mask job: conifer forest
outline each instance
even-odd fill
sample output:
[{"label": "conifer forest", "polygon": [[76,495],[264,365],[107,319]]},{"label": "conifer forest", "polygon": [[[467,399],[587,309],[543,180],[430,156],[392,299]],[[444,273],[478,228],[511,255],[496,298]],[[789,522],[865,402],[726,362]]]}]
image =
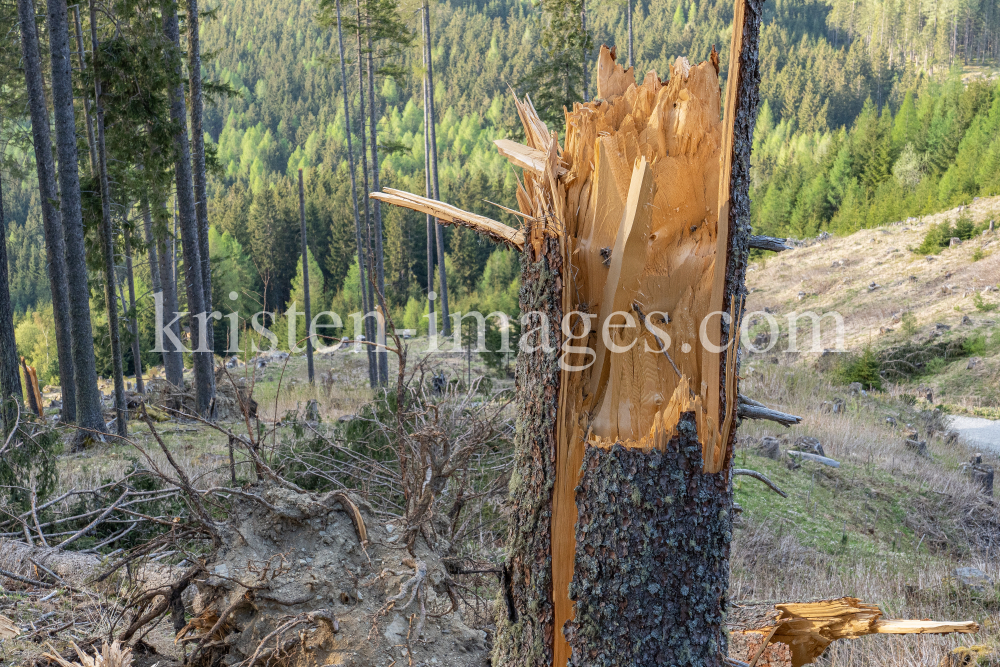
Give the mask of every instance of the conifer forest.
[{"label": "conifer forest", "polygon": [[1000,512],[993,499],[993,465],[1000,465],[1000,245],[1000,0],[85,0],[0,0],[0,667],[596,666],[1000,665]]}]

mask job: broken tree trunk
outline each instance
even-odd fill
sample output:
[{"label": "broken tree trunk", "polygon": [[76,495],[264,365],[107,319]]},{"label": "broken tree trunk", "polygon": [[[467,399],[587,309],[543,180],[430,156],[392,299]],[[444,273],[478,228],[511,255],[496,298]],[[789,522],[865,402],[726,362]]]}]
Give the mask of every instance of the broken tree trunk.
[{"label": "broken tree trunk", "polygon": [[738,405],[755,407],[790,424],[800,420],[738,398],[738,338],[750,241],[749,164],[760,77],[757,58],[761,11],[757,1],[736,0],[725,110],[722,119],[718,54],[695,67],[678,57],[666,82],[650,71],[639,86],[603,46],[598,61],[598,97],[567,112],[564,147],[539,118],[529,99],[515,101],[528,145],[501,140],[496,147],[523,171],[516,193],[523,231],[427,198],[391,191],[374,197],[474,229],[522,250],[521,335],[516,379],[517,411],[514,469],[510,480],[508,559],[504,571],[492,664],[506,667],[646,665],[722,666],[727,660],[726,610],[733,508],[731,459]]},{"label": "broken tree trunk", "polygon": [[761,667],[797,667],[814,662],[832,642],[839,639],[851,639],[870,634],[927,634],[972,633],[978,631],[978,625],[974,621],[942,622],[923,620],[892,620],[882,618],[882,612],[877,605],[862,602],[856,598],[845,597],[837,599],[784,603],[762,602],[733,603],[727,618],[730,638],[729,657]]},{"label": "broken tree trunk", "polygon": [[382,199],[481,230],[522,250],[522,335],[517,374],[519,409],[515,467],[510,486],[511,530],[504,579],[505,612],[498,621],[494,664],[510,666],[562,665],[722,665],[726,655],[725,616],[733,506],[729,465],[736,404],[737,356],[730,335],[741,319],[749,235],[748,167],[757,104],[759,11],[744,11],[747,0],[737,0],[725,126],[722,120],[718,54],[695,67],[679,57],[665,83],[651,71],[639,86],[607,48],[600,49],[596,102],[577,104],[566,115],[566,145],[561,147],[528,100],[516,103],[528,145],[499,141],[498,150],[524,171],[516,196],[525,225],[524,233],[433,201],[394,192]]}]

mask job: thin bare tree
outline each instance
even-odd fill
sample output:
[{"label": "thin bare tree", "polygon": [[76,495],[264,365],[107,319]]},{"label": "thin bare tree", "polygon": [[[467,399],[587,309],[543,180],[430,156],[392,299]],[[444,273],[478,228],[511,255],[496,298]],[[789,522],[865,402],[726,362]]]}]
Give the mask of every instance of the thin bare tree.
[{"label": "thin bare tree", "polygon": [[[433,60],[431,47],[432,37],[429,14],[429,6],[427,0],[423,0],[422,10],[425,62],[427,123],[425,127],[425,134],[429,134],[432,196],[436,201],[440,199],[436,137],[436,116],[434,98]],[[448,293],[445,264],[444,230],[440,224],[435,224],[440,293],[437,298],[441,301],[442,323],[442,331],[445,337],[451,336],[450,316],[448,302]]]}]

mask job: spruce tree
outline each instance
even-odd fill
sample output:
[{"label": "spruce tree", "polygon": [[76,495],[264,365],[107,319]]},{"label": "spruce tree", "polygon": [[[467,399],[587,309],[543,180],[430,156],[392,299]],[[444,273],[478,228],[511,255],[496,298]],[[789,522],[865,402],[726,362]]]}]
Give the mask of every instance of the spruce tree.
[{"label": "spruce tree", "polygon": [[96,142],[101,202],[101,221],[99,233],[104,265],[104,292],[111,347],[117,434],[121,437],[127,437],[127,412],[123,373],[123,362],[120,337],[120,326],[115,292],[116,280],[114,248],[114,235],[112,218],[110,184],[108,176],[108,159],[105,136],[105,113],[103,104],[101,79],[97,59],[99,52],[99,44],[97,36],[97,14],[94,0],[90,0],[91,39],[94,56],[94,73],[96,120]]},{"label": "spruce tree", "polygon": [[200,318],[208,318],[211,314],[205,311],[204,288],[202,277],[199,234],[192,177],[191,157],[186,120],[184,87],[181,70],[179,34],[176,4],[174,0],[165,0],[163,8],[163,28],[167,40],[166,49],[167,60],[176,78],[169,91],[171,119],[174,125],[174,149],[176,192],[185,270],[185,281],[192,339],[197,410],[202,415],[208,417],[214,401],[214,359],[207,340],[203,340],[200,328]]},{"label": "spruce tree", "polygon": [[[96,426],[103,431],[103,423],[100,419],[100,394],[97,395],[96,425],[94,420],[87,390],[90,385],[81,374],[78,378],[74,371],[75,349],[72,344],[85,345],[90,338],[89,307],[85,267],[83,283],[67,280],[67,246],[68,237],[64,237],[60,214],[55,205],[58,199],[54,164],[52,156],[48,109],[45,95],[35,17],[35,9],[31,0],[17,0],[21,44],[21,48],[30,115],[46,249],[48,277],[52,296],[63,403],[60,419],[66,423],[80,419],[80,425],[88,428]],[[83,332],[83,322],[76,322],[71,313],[87,311],[86,336],[77,335]],[[82,386],[84,390],[80,415],[77,411],[77,395]],[[82,252],[82,228],[80,248],[70,248],[71,253]],[[92,384],[96,392],[96,368]],[[73,305],[78,311],[70,310]]]}]

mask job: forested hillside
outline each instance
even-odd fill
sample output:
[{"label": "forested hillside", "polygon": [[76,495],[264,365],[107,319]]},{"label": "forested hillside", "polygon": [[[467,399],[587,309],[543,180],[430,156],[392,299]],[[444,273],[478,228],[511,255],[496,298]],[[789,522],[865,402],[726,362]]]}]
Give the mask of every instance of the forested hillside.
[{"label": "forested hillside", "polygon": [[[1000,92],[994,79],[1000,48],[1000,2],[993,0],[948,3],[767,0],[762,41],[762,108],[755,137],[753,223],[760,233],[800,236],[826,229],[838,232],[938,210],[1000,189]],[[238,93],[218,96],[206,106],[204,128],[216,166],[209,182],[216,303],[222,303],[234,281],[266,296],[268,308],[280,311],[300,285],[296,278],[298,253],[296,171],[304,168],[310,249],[322,279],[312,292],[317,304],[347,313],[361,304],[336,33],[318,19],[325,9],[312,0],[221,0],[201,25],[205,77]],[[516,223],[489,202],[512,206],[516,175],[492,147],[493,139],[518,135],[509,89],[548,99],[581,99],[583,87],[572,71],[560,79],[544,68],[570,40],[548,17],[580,7],[565,0],[546,0],[540,5],[514,0],[441,4],[431,6],[441,198],[464,208]],[[401,4],[397,13],[410,31],[411,45],[377,49],[376,93],[382,185],[423,193],[424,165],[421,38],[416,5]],[[639,73],[652,69],[664,78],[677,55],[699,61],[728,44],[732,7],[728,0],[654,0],[633,6],[634,60]],[[515,263],[468,233],[450,228],[446,233],[447,265],[454,310],[514,308],[516,289]],[[384,210],[387,297],[400,322],[411,328],[426,324],[426,228],[422,217],[390,206]],[[21,313],[39,308],[47,299],[37,199],[30,177],[7,190],[13,302]],[[592,92],[596,45],[617,44],[620,60],[628,57],[625,3],[605,0],[586,5]],[[358,39],[347,31],[345,41],[352,122],[358,123]],[[349,3],[342,6],[346,21],[359,10]],[[355,127],[353,141],[356,152],[361,139]]]}]

